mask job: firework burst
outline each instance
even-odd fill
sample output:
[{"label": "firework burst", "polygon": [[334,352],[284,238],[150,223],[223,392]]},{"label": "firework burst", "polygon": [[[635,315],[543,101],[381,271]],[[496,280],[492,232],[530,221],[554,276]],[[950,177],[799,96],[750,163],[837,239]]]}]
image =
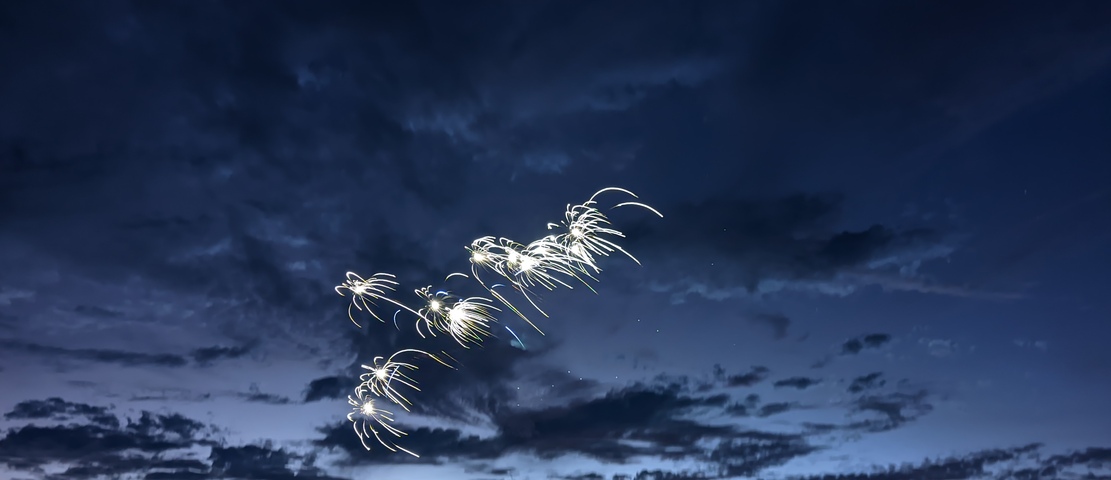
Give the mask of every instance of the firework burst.
[{"label": "firework burst", "polygon": [[395,421],[392,413],[378,407],[370,389],[364,385],[359,385],[355,390],[354,395],[348,397],[352,410],[347,416],[362,444],[368,450],[372,449],[369,442],[372,437],[378,441],[381,445],[392,452],[402,451],[419,458],[419,455],[396,444],[394,441],[408,434],[391,425]]},{"label": "firework burst", "polygon": [[[409,388],[416,391],[420,391],[416,381],[406,373],[418,370],[417,366],[412,363],[400,361],[399,357],[406,354],[421,356],[426,356],[439,363],[450,368],[455,368],[437,356],[425,351],[414,349],[406,349],[396,352],[388,357],[375,357],[371,365],[360,365],[369,372],[359,376],[361,383],[377,396],[386,398],[408,411],[413,404],[410,400],[403,395],[399,389],[401,387]],[[452,358],[444,352],[443,355],[447,358]]]},{"label": "firework burst", "polygon": [[[619,251],[640,265],[640,261],[613,241],[603,237],[608,235],[620,238],[626,237],[622,232],[613,228],[607,216],[598,209],[596,199],[600,194],[610,191],[615,191],[625,193],[634,198],[639,198],[630,191],[615,187],[610,187],[598,191],[582,204],[567,206],[564,220],[559,223],[549,223],[547,228],[563,230],[555,238],[555,242],[565,248],[584,272],[588,268],[597,274],[601,271],[597,264],[597,256],[606,256]],[[612,208],[627,206],[639,206],[661,217],[660,212],[645,204],[638,202],[622,202]]]},{"label": "firework burst", "polygon": [[480,271],[491,271],[505,279],[517,290],[528,298],[528,294],[526,290],[515,282],[509,266],[509,256],[505,245],[511,246],[516,243],[503,238],[499,240],[492,236],[477,238],[467,249],[473,278],[496,299],[539,332],[544,334],[535,324],[504,296],[495,290],[499,285],[487,285],[481,276]]},{"label": "firework burst", "polygon": [[442,290],[433,293],[430,286],[415,291],[424,301],[424,305],[418,312],[419,318],[417,325],[418,332],[423,338],[426,330],[430,336],[436,336],[437,331],[447,334],[463,347],[470,348],[470,344],[478,345],[487,337],[491,335],[490,324],[498,321],[493,312],[501,311],[492,305],[490,300],[482,297],[472,297],[462,298]]},{"label": "firework burst", "polygon": [[398,284],[394,279],[394,275],[386,273],[377,273],[365,279],[353,272],[347,272],[345,282],[335,287],[335,291],[341,296],[345,296],[343,290],[349,291],[352,295],[348,310],[349,319],[357,326],[362,327],[355,319],[353,310],[366,311],[381,322],[386,323],[375,311],[377,307],[376,300],[386,302],[419,316],[417,312],[406,306],[388,297],[387,294],[395,291]]}]

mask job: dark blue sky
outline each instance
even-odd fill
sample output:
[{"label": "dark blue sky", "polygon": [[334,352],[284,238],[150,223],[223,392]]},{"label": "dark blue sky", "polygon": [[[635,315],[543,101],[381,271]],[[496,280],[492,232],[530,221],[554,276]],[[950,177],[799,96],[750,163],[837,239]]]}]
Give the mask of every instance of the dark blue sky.
[{"label": "dark blue sky", "polygon": [[[17,479],[186,478],[223,479],[656,479],[799,478],[922,479],[1111,477],[1111,349],[1111,215],[1111,2],[1084,2],[584,2],[38,1],[0,5],[0,477]],[[502,328],[482,349],[452,350],[462,368],[422,368],[414,412],[397,416],[410,435],[401,443],[423,457],[363,449],[344,418],[360,365],[404,347],[452,348],[374,321],[356,329],[334,290],[346,271],[396,273],[404,293],[469,268],[464,246],[483,234],[531,241],[574,203],[609,185],[629,188],[665,215],[662,219],[632,208],[611,214],[641,266],[621,257],[605,260],[598,296],[577,289],[543,295],[545,337],[502,315],[529,349],[514,349]]]}]

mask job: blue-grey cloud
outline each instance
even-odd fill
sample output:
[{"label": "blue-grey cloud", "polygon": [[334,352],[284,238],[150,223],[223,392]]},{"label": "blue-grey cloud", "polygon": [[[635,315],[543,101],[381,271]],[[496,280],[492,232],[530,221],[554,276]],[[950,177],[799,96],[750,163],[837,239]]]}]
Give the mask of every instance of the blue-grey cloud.
[{"label": "blue-grey cloud", "polygon": [[[584,455],[608,462],[624,463],[636,457],[656,457],[694,460],[734,469],[757,469],[780,463],[816,450],[803,436],[753,431],[737,427],[707,424],[685,417],[696,409],[725,409],[730,398],[726,395],[697,396],[685,392],[686,388],[676,384],[638,385],[608,393],[602,397],[534,410],[514,408],[504,405],[494,410],[490,419],[497,428],[498,436],[486,438],[463,435],[458,430],[421,428],[410,431],[406,441],[422,453],[421,462],[456,460],[491,460],[512,452],[524,452],[551,460],[570,454]],[[350,433],[349,425],[339,424],[323,428],[324,438],[317,443],[321,446],[341,448],[349,452],[353,463],[414,462],[378,450],[366,451]],[[698,440],[715,441],[718,447],[709,449],[696,445]],[[774,452],[789,454],[768,456]]]},{"label": "blue-grey cloud", "polygon": [[29,400],[18,403],[12,410],[4,415],[4,419],[15,420],[48,420],[61,421],[72,420],[76,418],[82,418],[95,425],[110,428],[119,428],[119,419],[110,411],[112,407],[98,406],[70,402],[58,397],[53,397],[43,400]]},{"label": "blue-grey cloud", "polygon": [[188,365],[189,361],[183,355],[141,353],[107,349],[75,348],[63,348],[13,340],[0,340],[0,345],[9,351],[17,351],[29,354],[47,357],[57,360],[64,360],[94,362],[127,366],[145,366],[182,367]]},{"label": "blue-grey cloud", "polygon": [[83,348],[68,348],[8,339],[2,339],[0,343],[8,351],[44,357],[49,360],[63,363],[74,361],[99,363],[133,367],[150,366],[177,368],[189,366],[207,366],[218,360],[228,360],[242,357],[251,351],[251,346],[233,347],[204,347],[192,350],[188,355],[165,353],[147,353],[109,349]]},{"label": "blue-grey cloud", "polygon": [[[647,254],[657,253],[659,270],[649,269],[651,289],[672,294],[675,301],[681,301],[690,294],[716,300],[748,296],[757,296],[792,290],[801,290],[840,296],[847,295],[864,286],[877,285],[903,290],[914,282],[915,265],[947,255],[953,248],[945,232],[923,227],[901,228],[877,225],[858,230],[845,231],[836,229],[836,219],[842,207],[843,196],[798,194],[776,199],[740,198],[724,196],[672,207],[665,218],[636,224],[628,228],[630,247]],[[785,319],[765,318],[780,323]]]},{"label": "blue-grey cloud", "polygon": [[719,365],[715,365],[714,370],[714,377],[725,386],[730,387],[749,387],[757,384],[769,377],[770,371],[767,367],[758,365],[750,368],[748,372],[739,374],[727,374],[723,368]]},{"label": "blue-grey cloud", "polygon": [[845,355],[854,355],[866,349],[876,349],[880,348],[892,340],[890,334],[877,333],[875,334],[870,334],[848,340],[843,343],[841,351]]},{"label": "blue-grey cloud", "polygon": [[859,393],[876,388],[882,387],[886,384],[886,380],[881,379],[882,373],[880,372],[874,372],[869,374],[857,377],[853,379],[847,390],[850,393]]},{"label": "blue-grey cloud", "polygon": [[821,380],[807,377],[791,377],[773,382],[773,386],[779,388],[789,387],[801,390],[806,389],[821,383]]},{"label": "blue-grey cloud", "polygon": [[[900,465],[876,465],[869,471],[822,474],[809,474],[792,477],[801,480],[940,480],[958,478],[1025,479],[1054,478],[1074,480],[1089,478],[1103,478],[1107,471],[1106,463],[1111,459],[1111,448],[1090,448],[1061,454],[1045,455],[1039,443],[1017,447],[988,449]],[[670,471],[666,470],[643,470],[633,474],[617,474],[612,480],[709,480],[735,478],[739,475],[750,476],[759,472],[755,465],[743,464],[738,468],[726,468],[715,470]],[[587,473],[572,478],[606,480],[603,475]],[[780,455],[791,455],[785,451]]]},{"label": "blue-grey cloud", "polygon": [[[229,446],[218,435],[219,429],[178,414],[159,414],[145,411],[120,423],[110,407],[89,405],[52,398],[20,402],[5,418],[29,423],[9,429],[0,440],[0,463],[16,471],[50,480],[91,480],[103,478],[198,479],[257,478],[278,479],[343,480],[327,474],[317,465],[315,454],[297,454],[265,444]],[[207,457],[197,457],[193,451],[199,448],[210,451]],[[39,425],[43,421],[63,423],[47,426]]]},{"label": "blue-grey cloud", "polygon": [[196,349],[191,352],[191,356],[194,361],[199,364],[207,364],[215,360],[224,359],[234,359],[242,357],[250,353],[256,345],[252,344],[251,345],[231,346],[233,347],[221,346],[205,347]]}]

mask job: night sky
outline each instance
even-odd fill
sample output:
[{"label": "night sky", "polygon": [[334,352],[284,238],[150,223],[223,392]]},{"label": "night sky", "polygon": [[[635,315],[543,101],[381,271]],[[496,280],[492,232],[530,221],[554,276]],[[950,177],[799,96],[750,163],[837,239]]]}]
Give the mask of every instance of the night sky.
[{"label": "night sky", "polygon": [[[1111,478],[1111,72],[1111,1],[842,1],[485,1],[479,2],[141,1],[0,2],[0,479],[323,479],[494,480]],[[540,294],[542,335],[506,313],[482,347],[466,350],[363,315],[358,329],[335,289],[347,271],[396,274],[401,299],[470,266],[465,246],[484,234],[533,241],[571,205],[609,186],[626,187],[663,214],[610,206],[630,199],[612,192],[599,200],[641,265],[619,255],[602,260],[596,295],[583,287]],[[458,361],[457,371],[423,362],[412,413],[393,408],[408,436],[398,442],[422,457],[363,448],[345,417],[361,365],[402,348],[446,350]],[[485,294],[474,282],[455,280],[453,291]]]}]

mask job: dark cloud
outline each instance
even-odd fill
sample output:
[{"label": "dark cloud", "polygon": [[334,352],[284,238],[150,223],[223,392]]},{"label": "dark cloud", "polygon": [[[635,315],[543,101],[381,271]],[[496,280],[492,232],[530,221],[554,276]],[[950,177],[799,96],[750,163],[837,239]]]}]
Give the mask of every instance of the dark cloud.
[{"label": "dark cloud", "polygon": [[357,377],[328,376],[312,380],[303,392],[303,401],[307,403],[316,401],[343,398],[348,395],[358,383]]},{"label": "dark cloud", "polygon": [[761,382],[767,378],[771,371],[766,366],[752,366],[748,372],[741,374],[726,374],[725,370],[719,365],[715,365],[714,370],[714,375],[716,379],[728,387],[749,387]]},{"label": "dark cloud", "polygon": [[815,362],[810,367],[816,369],[825,367],[831,363],[839,356],[853,356],[867,350],[874,350],[882,348],[892,340],[891,335],[883,333],[874,333],[859,336],[847,340],[840,345],[839,351],[835,354],[829,354]]},{"label": "dark cloud", "polygon": [[[863,434],[883,432],[893,430],[920,419],[933,411],[936,396],[925,389],[915,389],[902,382],[898,388],[879,392],[881,383],[873,383],[870,388],[862,391],[856,396],[842,403],[841,407],[846,409],[845,423],[818,423],[806,422],[802,424],[809,432],[820,435],[828,434],[841,435],[847,438],[857,438]],[[757,402],[753,401],[736,410],[735,414],[743,416],[758,413]],[[874,381],[878,376],[869,375],[861,378],[870,378]]]},{"label": "dark cloud", "polygon": [[[923,228],[898,229],[881,225],[853,231],[840,231],[835,228],[842,205],[841,196],[800,194],[773,200],[721,197],[671,208],[670,215],[628,227],[631,248],[646,254],[660,252],[655,258],[660,272],[670,273],[653,281],[655,290],[672,292],[678,301],[690,293],[717,300],[747,295],[761,295],[786,290],[803,290],[834,295],[846,295],[862,285],[884,284],[883,275],[906,278],[914,269],[908,266],[943,254],[949,250],[941,233]],[[775,325],[785,322],[786,318],[765,317],[761,320]]]},{"label": "dark cloud", "polygon": [[843,343],[841,351],[843,355],[855,355],[866,349],[877,349],[890,342],[891,336],[887,334],[878,333],[880,334],[870,334],[851,339]]},{"label": "dark cloud", "polygon": [[749,394],[741,401],[735,402],[727,406],[726,413],[734,416],[743,417],[757,414],[760,403],[760,396],[756,394]]},{"label": "dark cloud", "polygon": [[[212,449],[208,459],[211,465],[210,478],[239,478],[287,480],[307,479],[314,480],[342,480],[341,478],[325,474],[321,469],[315,466],[315,457],[295,455],[281,449],[275,449],[268,445],[249,445],[236,447],[217,447]],[[300,467],[295,469],[290,467],[295,462],[300,463]]]},{"label": "dark cloud", "polygon": [[11,420],[52,420],[59,421],[72,420],[76,418],[83,418],[95,425],[107,428],[117,428],[120,420],[110,412],[111,407],[95,406],[67,401],[57,397],[53,397],[45,400],[28,400],[16,404],[12,411],[5,414],[4,418]]},{"label": "dark cloud", "polygon": [[[1020,447],[987,449],[971,453],[924,460],[917,463],[908,462],[901,465],[875,465],[868,471],[851,472],[832,474],[814,474],[795,476],[798,480],[945,480],[959,478],[1029,479],[1054,478],[1105,478],[1100,472],[1106,470],[1106,464],[1111,458],[1111,449],[1101,448],[1092,448],[1061,454],[1047,455],[1042,452],[1039,443]],[[720,468],[685,471],[643,470],[634,474],[619,474],[612,476],[612,480],[709,480],[757,476],[764,466],[757,462],[743,462],[738,465]],[[764,459],[769,464],[775,464],[781,460],[777,456],[794,457],[797,452],[789,448]],[[588,473],[579,476],[562,478],[592,478],[605,479],[602,475]],[[729,448],[721,448],[722,457],[727,457]],[[795,449],[807,449],[804,445]]]},{"label": "dark cloud", "polygon": [[882,373],[880,372],[875,372],[854,378],[847,390],[850,393],[860,393],[869,390],[881,387],[886,384],[886,380],[881,379]]},{"label": "dark cloud", "polygon": [[670,471],[659,469],[647,469],[642,470],[631,476],[618,474],[614,476],[614,480],[697,480],[711,478],[708,474],[700,471],[691,472],[681,471]]},{"label": "dark cloud", "polygon": [[757,416],[762,417],[766,417],[786,412],[794,408],[794,404],[787,402],[775,402],[775,403],[762,404],[757,412]]},{"label": "dark cloud", "polygon": [[49,358],[52,362],[93,362],[132,367],[152,366],[177,368],[191,365],[206,366],[217,360],[232,359],[242,357],[251,351],[254,346],[230,347],[217,346],[194,349],[188,356],[165,353],[156,354],[106,349],[78,348],[66,348],[8,339],[10,340],[0,340],[0,345],[6,349]]},{"label": "dark cloud", "polygon": [[187,448],[197,443],[193,436],[204,429],[203,425],[177,415],[158,415],[145,412],[138,418],[120,426],[88,424],[84,425],[44,426],[29,425],[12,429],[0,440],[0,461],[17,470],[40,471],[44,465],[54,462],[69,464],[80,471],[94,470],[106,474],[120,474],[139,468],[139,461],[129,455],[131,451],[149,454]]},{"label": "dark cloud", "polygon": [[[414,401],[413,413],[469,422],[492,415],[498,406],[515,404],[517,395],[515,385],[527,384],[546,387],[559,396],[572,400],[596,392],[597,382],[591,379],[582,379],[548,363],[543,359],[559,343],[555,342],[526,351],[510,346],[508,338],[491,338],[480,348],[464,349],[447,337],[421,339],[413,329],[398,331],[390,327],[381,335],[381,325],[375,322],[364,329],[348,331],[347,346],[355,359],[344,374],[317,378],[305,387],[303,400],[307,402],[328,399],[344,399],[359,384],[358,375],[365,372],[358,365],[373,364],[373,358],[417,345],[431,352],[446,352],[454,368],[447,368],[421,356],[406,358],[421,368],[420,391],[406,396]],[[494,332],[503,337],[510,335]]]},{"label": "dark cloud", "polygon": [[[170,402],[174,401],[187,402],[203,402],[212,400],[222,394],[210,392],[198,392],[190,389],[180,388],[161,388],[156,390],[152,390],[141,393],[132,394],[128,399],[132,401],[145,401]],[[241,397],[241,394],[232,392],[230,396]]]},{"label": "dark cloud", "polygon": [[791,323],[790,319],[786,315],[779,313],[760,313],[748,317],[749,321],[754,324],[770,328],[774,339],[780,340],[786,337]]},{"label": "dark cloud", "polygon": [[793,377],[776,381],[773,385],[777,388],[789,387],[802,390],[821,383],[821,379],[816,379],[804,377]]},{"label": "dark cloud", "polygon": [[[295,454],[268,444],[229,446],[216,436],[218,429],[178,414],[157,414],[144,411],[138,417],[119,422],[109,408],[68,402],[55,398],[22,402],[4,417],[12,420],[49,421],[67,421],[65,425],[43,426],[34,423],[10,429],[0,440],[0,462],[17,471],[52,480],[90,480],[104,478],[185,479],[279,479],[342,480],[324,472],[316,463],[315,455]],[[209,451],[208,458],[197,458],[194,451],[198,447]],[[53,473],[46,473],[48,465]]]},{"label": "dark cloud", "polygon": [[[497,429],[497,436],[486,438],[463,435],[457,430],[419,428],[408,432],[407,446],[422,453],[422,461],[457,460],[490,460],[512,452],[527,452],[548,460],[571,454],[580,454],[608,462],[623,463],[636,457],[647,456],[708,462],[723,468],[759,468],[788,461],[793,455],[774,456],[774,452],[796,452],[798,456],[813,450],[801,436],[766,433],[703,423],[686,416],[698,409],[721,410],[727,408],[728,395],[701,397],[684,393],[685,388],[677,384],[656,385],[639,385],[611,392],[598,398],[535,410],[516,409],[503,406],[492,409],[490,420]],[[406,461],[381,449],[365,450],[351,434],[349,424],[339,424],[321,429],[326,436],[317,444],[349,451],[352,462],[371,463]],[[719,446],[709,450],[697,445],[701,441],[713,441]]]},{"label": "dark cloud", "polygon": [[172,354],[152,354],[103,349],[67,348],[48,346],[34,343],[11,340],[0,340],[0,346],[10,351],[20,351],[31,354],[49,357],[53,359],[115,364],[125,366],[145,366],[182,367],[190,363],[184,356]]},{"label": "dark cloud", "polygon": [[820,449],[793,435],[767,433],[751,434],[746,439],[736,439],[723,442],[714,449],[710,457],[719,467],[718,475],[722,478],[728,478],[740,476],[753,476],[762,470],[774,466],[781,465],[795,458],[803,457]]},{"label": "dark cloud", "polygon": [[930,413],[933,409],[929,393],[924,390],[912,392],[896,392],[865,395],[853,401],[853,416],[862,416],[866,418],[853,421],[848,427],[853,429],[871,432],[880,432],[894,429]]},{"label": "dark cloud", "polygon": [[831,474],[802,476],[799,480],[835,480],[849,478],[863,480],[940,480],[958,478],[1033,479],[1050,478],[1106,478],[1100,471],[1106,472],[1106,462],[1111,459],[1111,449],[1093,448],[1062,454],[1047,455],[1041,451],[1041,444],[1032,444],[1018,447],[988,449],[972,453],[925,460],[915,464],[876,466],[873,471],[838,475]]},{"label": "dark cloud", "polygon": [[274,405],[282,405],[292,403],[292,399],[279,395],[261,392],[258,385],[251,383],[248,393],[238,393],[236,396],[248,402],[257,403],[262,403]]},{"label": "dark cloud", "polygon": [[724,410],[724,413],[736,417],[757,417],[762,418],[780,414],[799,408],[799,404],[792,402],[777,402],[761,403],[761,398],[755,394],[751,394],[746,396],[743,400],[729,403]]},{"label": "dark cloud", "polygon": [[244,356],[250,353],[256,345],[250,345],[236,346],[232,347],[218,346],[199,348],[192,351],[191,356],[194,361],[199,364],[207,364],[215,360],[222,359],[236,359]]},{"label": "dark cloud", "polygon": [[102,318],[106,318],[110,319],[115,318],[119,318],[123,316],[121,312],[103,307],[91,305],[78,305],[74,308],[74,312],[79,314]]},{"label": "dark cloud", "polygon": [[595,473],[588,473],[586,474],[572,475],[556,477],[562,480],[606,480],[604,475],[599,474]]}]

